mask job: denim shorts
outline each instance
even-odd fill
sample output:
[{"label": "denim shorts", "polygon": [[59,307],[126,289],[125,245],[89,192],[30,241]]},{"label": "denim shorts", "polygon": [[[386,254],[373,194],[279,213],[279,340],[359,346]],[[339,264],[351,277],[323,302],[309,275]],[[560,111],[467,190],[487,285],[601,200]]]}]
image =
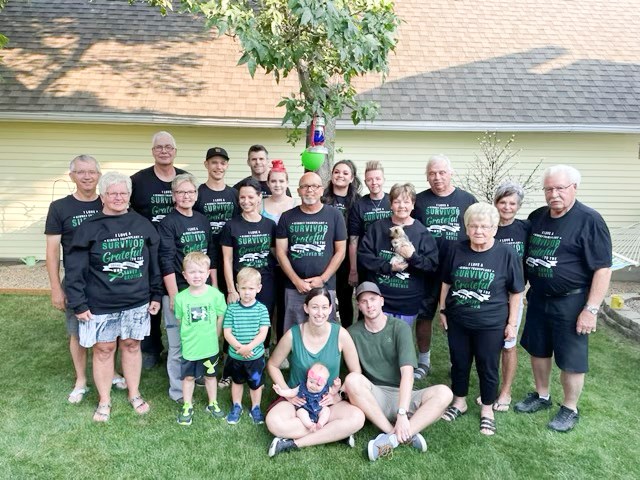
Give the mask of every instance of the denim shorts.
[{"label": "denim shorts", "polygon": [[150,329],[150,318],[148,310],[149,303],[127,310],[105,314],[94,314],[91,320],[79,322],[79,337],[80,345],[86,348],[90,348],[97,343],[102,342],[115,342],[118,338],[125,339],[143,340],[145,336],[149,335]]}]

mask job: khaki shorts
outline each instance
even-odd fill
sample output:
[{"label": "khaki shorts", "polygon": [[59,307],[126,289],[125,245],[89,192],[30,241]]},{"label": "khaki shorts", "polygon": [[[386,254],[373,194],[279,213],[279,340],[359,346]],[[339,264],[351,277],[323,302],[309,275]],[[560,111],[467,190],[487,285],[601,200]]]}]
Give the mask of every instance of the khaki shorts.
[{"label": "khaki shorts", "polygon": [[[391,423],[395,423],[398,409],[399,391],[398,387],[380,386],[370,383],[370,389],[375,399],[385,416]],[[422,397],[426,389],[412,391],[410,404],[408,410],[408,416],[410,417],[422,405]]]}]

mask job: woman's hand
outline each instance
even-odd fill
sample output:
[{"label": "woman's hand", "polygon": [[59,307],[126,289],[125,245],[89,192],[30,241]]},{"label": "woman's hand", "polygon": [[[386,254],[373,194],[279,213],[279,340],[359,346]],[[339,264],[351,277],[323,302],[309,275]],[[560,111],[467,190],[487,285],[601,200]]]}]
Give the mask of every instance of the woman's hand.
[{"label": "woman's hand", "polygon": [[505,341],[513,341],[516,337],[516,331],[515,326],[513,326],[509,324],[507,324],[504,331],[504,337]]},{"label": "woman's hand", "polygon": [[448,327],[447,318],[445,314],[441,312],[440,315],[440,324],[444,331],[448,331]]},{"label": "woman's hand", "polygon": [[76,314],[76,317],[78,321],[86,322],[92,319],[92,314],[89,309],[86,311],[79,314]]},{"label": "woman's hand", "polygon": [[148,312],[152,315],[154,315],[158,313],[160,309],[160,303],[156,301],[151,301],[148,308]]},{"label": "woman's hand", "polygon": [[391,263],[391,268],[393,272],[402,271],[403,271],[409,267],[407,266],[409,266],[407,262],[395,262]]},{"label": "woman's hand", "polygon": [[234,291],[233,292],[229,292],[227,296],[227,304],[230,304],[238,302],[240,298],[238,292]]},{"label": "woman's hand", "polygon": [[357,270],[350,270],[348,280],[349,285],[356,287],[358,284],[358,274]]},{"label": "woman's hand", "polygon": [[55,308],[64,312],[66,308],[66,297],[62,289],[63,288],[52,288],[51,292],[51,302],[54,307]]},{"label": "woman's hand", "polygon": [[319,403],[320,406],[327,407],[338,403],[343,400],[342,399],[337,391],[334,393],[332,393],[331,390],[323,396]]}]

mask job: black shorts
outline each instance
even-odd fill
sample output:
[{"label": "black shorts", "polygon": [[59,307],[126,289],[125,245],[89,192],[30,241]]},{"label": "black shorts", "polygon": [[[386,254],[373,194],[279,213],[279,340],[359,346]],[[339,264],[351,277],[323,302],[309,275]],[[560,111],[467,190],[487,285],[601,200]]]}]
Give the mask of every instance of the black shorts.
[{"label": "black shorts", "polygon": [[226,378],[231,378],[233,383],[238,384],[242,384],[247,383],[250,389],[255,390],[259,389],[264,383],[263,374],[265,366],[265,361],[264,356],[254,360],[238,360],[228,356],[225,363],[223,376]]},{"label": "black shorts", "polygon": [[181,379],[183,380],[187,377],[193,377],[198,378],[203,376],[208,377],[216,377],[219,372],[219,353],[213,356],[208,358],[193,361],[181,359]]},{"label": "black shorts", "polygon": [[556,364],[561,370],[573,373],[586,373],[588,369],[588,335],[579,335],[576,331],[577,319],[587,300],[588,292],[561,297],[552,297],[536,294],[529,290],[527,297],[527,309],[526,320],[521,340],[521,344],[530,355],[541,358],[549,358],[553,356]]}]

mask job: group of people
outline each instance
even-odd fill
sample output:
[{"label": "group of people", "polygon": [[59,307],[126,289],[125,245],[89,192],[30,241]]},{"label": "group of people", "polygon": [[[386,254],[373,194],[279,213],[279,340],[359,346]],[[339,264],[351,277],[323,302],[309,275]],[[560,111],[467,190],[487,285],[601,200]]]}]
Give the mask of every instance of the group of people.
[{"label": "group of people", "polygon": [[[397,184],[385,193],[383,165],[376,161],[367,162],[363,180],[370,193],[363,195],[355,164],[347,159],[335,163],[327,187],[315,172],[304,173],[298,183],[299,204],[292,198],[283,161],[269,159],[265,146],[252,145],[246,158],[252,174],[230,188],[224,181],[230,158],[224,148],[214,147],[205,152],[206,183],[199,185],[194,176],[173,166],[178,147],[169,132],[158,132],[151,141],[154,165],[129,177],[112,171],[102,175],[98,161],[84,154],[72,160],[69,175],[77,187],[74,193],[52,203],[46,223],[47,257],[54,306],[65,311],[76,380],[68,401],[77,404],[87,392],[86,349],[93,346],[93,376],[99,399],[93,418],[97,423],[110,420],[112,387],[128,389],[129,401],[137,414],[146,414],[150,407],[139,392],[141,368],[157,365],[162,347],[161,324],[166,331],[169,396],[180,404],[178,424],[192,423],[194,384],[203,383],[208,394],[207,414],[235,425],[242,417],[243,384],[249,385],[252,422],[265,425],[274,436],[268,455],[313,445],[341,441],[353,447],[353,436],[368,420],[382,431],[366,445],[371,461],[404,444],[425,452],[428,446],[420,432],[439,419],[451,422],[468,411],[469,376],[474,360],[479,379],[480,433],[493,436],[497,431],[494,412],[509,410],[517,362],[516,341],[523,312],[523,293],[528,280],[527,313],[521,344],[530,355],[536,390],[514,406],[515,411],[531,413],[551,407],[550,377],[552,357],[560,369],[564,399],[549,428],[568,432],[579,420],[577,405],[588,367],[588,335],[596,330],[597,313],[610,279],[611,241],[605,222],[599,214],[575,199],[581,176],[573,167],[558,165],[544,171],[543,188],[547,205],[533,212],[526,221],[515,218],[525,196],[522,187],[508,181],[497,188],[493,206],[452,185],[453,167],[445,155],[430,157],[425,168],[429,189],[417,194],[412,183]],[[436,385],[414,390],[414,382],[424,379],[431,370],[431,334],[436,311],[449,341],[451,387]],[[264,415],[261,404],[266,368],[278,397]],[[226,414],[217,403],[217,388],[231,386],[232,406]],[[63,251],[64,279],[59,276],[60,245]],[[120,351],[122,376],[115,369],[116,351]],[[339,378],[343,356],[347,375]],[[278,344],[269,355],[272,338]]]}]

